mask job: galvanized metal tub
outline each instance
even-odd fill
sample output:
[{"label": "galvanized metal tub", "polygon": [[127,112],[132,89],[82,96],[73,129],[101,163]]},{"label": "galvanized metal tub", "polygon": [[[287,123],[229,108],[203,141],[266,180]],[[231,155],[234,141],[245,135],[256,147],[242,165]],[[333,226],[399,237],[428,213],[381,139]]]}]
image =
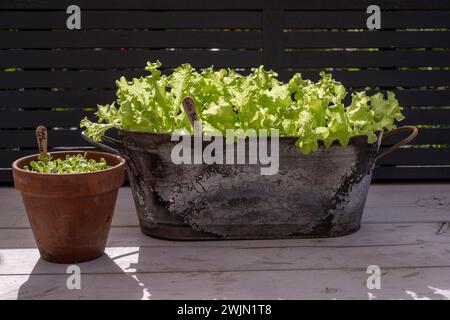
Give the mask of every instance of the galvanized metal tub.
[{"label": "galvanized metal tub", "polygon": [[[171,150],[177,142],[171,140],[169,135],[119,131],[120,141],[106,137],[103,141],[109,145],[93,141],[82,134],[91,143],[107,151],[121,154],[127,161],[128,174],[142,233],[159,238],[182,240],[287,238],[330,237],[345,235],[359,230],[374,166],[377,159],[413,139],[417,133],[416,127],[405,126],[394,130],[386,134],[408,130],[413,132],[408,137],[380,154],[381,132],[376,143],[368,145],[366,136],[353,137],[346,148],[335,144],[328,148],[321,146],[318,151],[303,155],[294,144],[296,138],[279,137],[279,171],[273,175],[260,175],[261,164],[173,164],[171,157]],[[204,142],[203,148],[209,143]]]}]

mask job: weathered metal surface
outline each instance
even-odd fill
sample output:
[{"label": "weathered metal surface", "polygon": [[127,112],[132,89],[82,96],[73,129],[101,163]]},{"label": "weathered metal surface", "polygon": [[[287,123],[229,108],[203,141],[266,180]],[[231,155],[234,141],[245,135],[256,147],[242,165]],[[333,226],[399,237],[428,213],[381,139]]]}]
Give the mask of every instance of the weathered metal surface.
[{"label": "weathered metal surface", "polygon": [[176,142],[170,141],[170,135],[125,132],[121,131],[121,152],[127,161],[129,178],[142,231],[148,235],[170,239],[241,239],[339,236],[354,232],[359,229],[373,169],[380,143],[368,144],[365,136],[352,138],[348,146],[344,148],[337,144],[303,156],[294,144],[296,138],[279,138],[279,172],[273,175],[260,175],[261,165],[217,164],[174,164],[171,159],[171,151]]}]

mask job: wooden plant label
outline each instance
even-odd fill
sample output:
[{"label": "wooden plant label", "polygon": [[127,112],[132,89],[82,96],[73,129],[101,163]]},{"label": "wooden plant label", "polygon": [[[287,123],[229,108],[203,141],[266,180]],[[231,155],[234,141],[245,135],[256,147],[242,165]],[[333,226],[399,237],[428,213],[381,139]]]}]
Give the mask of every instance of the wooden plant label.
[{"label": "wooden plant label", "polygon": [[39,152],[39,156],[38,159],[42,161],[46,161],[48,158],[47,150],[48,142],[47,131],[45,127],[43,126],[38,126],[36,129],[36,136],[38,147]]},{"label": "wooden plant label", "polygon": [[182,103],[184,110],[186,113],[193,128],[195,136],[203,134],[202,133],[202,131],[200,123],[198,119],[195,107],[195,103],[193,99],[188,96],[183,99]]}]

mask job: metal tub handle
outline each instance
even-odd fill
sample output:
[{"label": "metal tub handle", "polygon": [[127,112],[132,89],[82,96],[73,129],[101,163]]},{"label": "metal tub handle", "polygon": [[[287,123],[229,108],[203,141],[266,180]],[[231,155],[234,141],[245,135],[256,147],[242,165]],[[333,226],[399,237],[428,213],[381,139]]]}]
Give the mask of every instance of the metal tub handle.
[{"label": "metal tub handle", "polygon": [[414,126],[404,126],[397,128],[382,134],[382,139],[405,131],[411,131],[410,135],[406,137],[406,138],[386,149],[377,155],[376,160],[377,160],[394,151],[398,149],[402,146],[413,140],[417,135],[418,133],[418,129]]},{"label": "metal tub handle", "polygon": [[103,142],[110,144],[108,145],[107,145],[98,141],[96,141],[86,135],[84,131],[82,131],[81,134],[82,138],[84,139],[91,144],[107,152],[112,153],[117,155],[121,155],[120,149],[121,151],[121,142],[113,138],[106,136],[101,137]]}]

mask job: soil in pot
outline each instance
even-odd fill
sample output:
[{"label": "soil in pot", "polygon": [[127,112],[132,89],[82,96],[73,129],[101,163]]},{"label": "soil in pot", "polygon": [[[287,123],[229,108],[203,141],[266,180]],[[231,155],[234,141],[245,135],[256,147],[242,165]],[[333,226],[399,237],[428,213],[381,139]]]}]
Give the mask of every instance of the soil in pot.
[{"label": "soil in pot", "polygon": [[[33,155],[16,160],[13,164],[13,175],[15,187],[21,191],[23,201],[41,257],[49,262],[64,263],[76,263],[91,260],[103,254],[105,248],[119,188],[123,184],[125,171],[125,160],[119,156],[107,153],[88,151],[85,158],[99,161],[103,157],[109,166],[107,169],[85,173],[56,174],[48,173],[38,173],[25,170],[24,167],[37,160],[38,155]],[[85,151],[72,151],[68,152],[51,152],[52,159],[64,158],[68,155],[85,154]]]}]

